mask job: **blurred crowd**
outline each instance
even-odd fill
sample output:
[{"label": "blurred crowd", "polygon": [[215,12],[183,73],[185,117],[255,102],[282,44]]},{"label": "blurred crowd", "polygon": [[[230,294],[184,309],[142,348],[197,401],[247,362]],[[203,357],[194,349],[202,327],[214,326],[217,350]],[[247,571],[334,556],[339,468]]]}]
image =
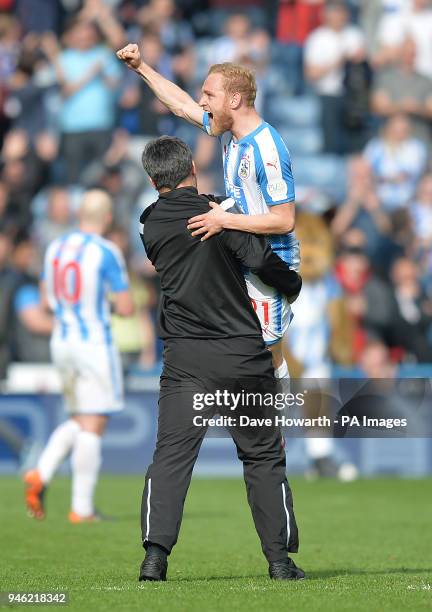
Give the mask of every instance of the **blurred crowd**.
[{"label": "blurred crowd", "polygon": [[[199,189],[205,193],[223,193],[222,166],[216,141],[169,114],[142,81],[119,62],[114,52],[128,42],[138,42],[145,61],[196,98],[211,63],[237,61],[254,69],[258,80],[257,110],[280,131],[292,155],[299,211],[318,216],[331,234],[331,278],[353,331],[341,362],[349,366],[361,365],[365,355],[381,356],[383,363],[432,363],[432,178],[431,155],[432,96],[432,0],[423,0],[59,0],[0,0],[0,379],[11,361],[44,362],[49,360],[48,342],[52,321],[39,302],[38,281],[44,250],[50,241],[76,225],[75,212],[84,188],[101,187],[113,196],[116,217],[108,237],[120,245],[128,262],[136,308],[134,318],[113,321],[125,365],[152,369],[161,357],[154,326],[158,292],[157,279],[143,252],[138,233],[138,214],[156,197],[139,163],[146,141],[161,134],[175,134],[192,145],[199,173]],[[322,348],[323,359],[329,359],[329,347]]]}]

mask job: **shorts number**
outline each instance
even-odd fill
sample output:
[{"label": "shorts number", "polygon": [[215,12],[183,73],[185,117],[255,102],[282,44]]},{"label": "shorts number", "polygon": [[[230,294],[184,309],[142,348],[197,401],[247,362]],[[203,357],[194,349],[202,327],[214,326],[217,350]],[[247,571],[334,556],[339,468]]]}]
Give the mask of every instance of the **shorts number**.
[{"label": "shorts number", "polygon": [[257,300],[251,298],[252,305],[255,311],[260,318],[260,312],[259,314],[258,309],[262,310],[264,327],[268,327],[269,325],[269,302],[267,301],[255,301]]},{"label": "shorts number", "polygon": [[61,267],[58,259],[55,259],[53,263],[54,267],[54,291],[57,299],[66,301],[72,304],[78,303],[81,293],[81,270],[78,262],[72,261]]}]

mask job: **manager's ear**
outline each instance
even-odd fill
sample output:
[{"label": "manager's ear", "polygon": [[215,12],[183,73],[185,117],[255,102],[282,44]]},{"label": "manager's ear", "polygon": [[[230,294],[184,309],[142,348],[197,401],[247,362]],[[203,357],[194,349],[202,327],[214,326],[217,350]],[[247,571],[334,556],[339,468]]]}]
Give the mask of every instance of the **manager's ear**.
[{"label": "manager's ear", "polygon": [[156,185],[154,181],[151,177],[147,175],[148,180],[152,187],[157,191],[157,189]]},{"label": "manager's ear", "polygon": [[196,165],[193,159],[192,162],[192,166],[191,175],[195,177],[197,176],[197,172]]}]

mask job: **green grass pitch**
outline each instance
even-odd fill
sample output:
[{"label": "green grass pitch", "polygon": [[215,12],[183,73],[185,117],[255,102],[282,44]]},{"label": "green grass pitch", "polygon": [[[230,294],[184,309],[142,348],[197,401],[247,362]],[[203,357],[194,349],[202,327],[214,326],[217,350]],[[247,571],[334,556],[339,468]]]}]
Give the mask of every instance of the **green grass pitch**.
[{"label": "green grass pitch", "polygon": [[2,559],[0,577],[0,591],[69,591],[70,601],[65,610],[165,611],[308,611],[406,611],[432,609],[432,480],[375,479],[346,484],[330,481],[311,483],[298,479],[292,479],[296,512],[301,532],[301,552],[293,558],[307,571],[308,579],[297,583],[271,582],[247,506],[244,484],[240,480],[194,479],[189,492],[179,541],[171,556],[167,583],[137,583],[138,570],[143,554],[140,544],[139,513],[142,478],[103,476],[98,487],[97,499],[100,510],[118,517],[116,521],[90,525],[71,525],[67,523],[70,482],[65,478],[56,479],[48,493],[48,518],[39,523],[26,517],[22,502],[22,484],[15,478],[0,478],[0,522]]}]

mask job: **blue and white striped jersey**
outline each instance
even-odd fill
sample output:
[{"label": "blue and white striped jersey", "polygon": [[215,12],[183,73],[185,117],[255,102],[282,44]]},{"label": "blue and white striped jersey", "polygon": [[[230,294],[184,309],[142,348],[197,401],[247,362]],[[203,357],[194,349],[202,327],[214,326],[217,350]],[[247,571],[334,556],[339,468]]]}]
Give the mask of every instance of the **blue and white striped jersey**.
[{"label": "blue and white striped jersey", "polygon": [[[231,132],[224,133],[220,138],[222,149],[226,195],[234,199],[243,213],[252,215],[269,213],[269,207],[288,202],[294,202],[295,198],[294,182],[289,151],[276,129],[266,122],[262,122],[260,126],[239,141],[235,141]],[[272,249],[286,262],[290,264],[292,246],[297,246],[297,241],[293,232],[285,235],[272,235],[268,237]],[[210,125],[208,113],[204,111],[203,120],[203,129],[210,135]]]},{"label": "blue and white striped jersey", "polygon": [[129,285],[127,273],[123,257],[119,249],[111,242],[95,234],[73,231],[55,240],[48,246],[44,260],[43,281],[45,279],[48,302],[55,315],[55,324],[54,337],[70,340],[81,340],[96,343],[111,343],[110,308],[108,298],[108,294],[127,290]]}]

